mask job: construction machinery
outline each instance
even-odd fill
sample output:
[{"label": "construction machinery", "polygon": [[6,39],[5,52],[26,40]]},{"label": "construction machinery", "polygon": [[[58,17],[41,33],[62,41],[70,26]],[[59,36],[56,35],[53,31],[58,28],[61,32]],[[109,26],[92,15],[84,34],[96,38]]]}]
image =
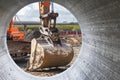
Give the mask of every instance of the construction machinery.
[{"label": "construction machinery", "polygon": [[14,20],[13,18],[10,22],[7,32],[7,39],[10,40],[20,41],[24,40],[25,36],[25,33],[24,32],[20,32],[18,28],[13,25]]},{"label": "construction machinery", "polygon": [[[73,58],[74,54],[74,52],[72,46],[68,44],[64,43],[63,44],[59,36],[59,31],[56,27],[56,20],[58,16],[58,15],[59,14],[54,12],[54,7],[53,2],[47,1],[42,1],[40,2],[39,3],[40,18],[40,22],[41,24],[39,30],[40,34],[41,35],[37,38],[32,39],[31,44],[31,52],[29,61],[27,70],[35,70],[41,68],[48,68],[61,66],[65,66],[70,63]],[[50,4],[52,8],[51,7],[51,12],[50,9]]]},{"label": "construction machinery", "polygon": [[[29,45],[31,44],[27,42],[23,42],[25,38],[25,34],[24,31],[21,31],[18,29],[19,28],[14,25],[14,21],[16,20],[16,16],[10,21],[7,31],[7,41],[8,39],[7,43],[8,41],[8,46],[10,53],[11,57],[15,60],[20,59],[24,59],[22,58],[27,57],[28,53],[30,53],[29,49],[30,51],[30,49]],[[11,46],[15,46],[16,47],[12,47],[11,49]],[[14,45],[18,45],[16,46]]]},{"label": "construction machinery", "polygon": [[[58,17],[58,13],[54,13],[53,7],[53,3],[51,3],[52,5],[52,9],[50,14],[50,1],[43,1],[39,3],[40,14],[41,24],[40,29],[41,37],[44,37],[48,43],[49,44],[53,46],[55,45],[55,41],[58,42],[56,44],[61,44],[59,36],[58,28],[57,30],[56,26],[56,18]],[[53,25],[51,25],[51,21],[53,21]],[[58,41],[59,39],[59,43]]]}]

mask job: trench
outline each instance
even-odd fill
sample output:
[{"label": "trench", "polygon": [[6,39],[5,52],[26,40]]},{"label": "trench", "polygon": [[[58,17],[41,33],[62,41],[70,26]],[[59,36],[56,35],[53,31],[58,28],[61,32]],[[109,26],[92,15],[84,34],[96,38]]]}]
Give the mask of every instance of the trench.
[{"label": "trench", "polygon": [[8,51],[6,43],[6,33],[8,24],[10,20],[16,12],[26,5],[36,1],[39,1],[37,0],[10,0],[12,1],[6,0],[0,0],[0,80],[120,80],[120,48],[120,34],[120,6],[120,1],[118,0],[55,0],[53,1],[59,4],[60,4],[65,7],[72,12],[77,19],[81,27],[82,35],[82,45],[80,53],[78,57],[71,67],[69,68],[65,71],[57,75],[50,77],[36,77],[26,73],[17,66],[11,58]]}]

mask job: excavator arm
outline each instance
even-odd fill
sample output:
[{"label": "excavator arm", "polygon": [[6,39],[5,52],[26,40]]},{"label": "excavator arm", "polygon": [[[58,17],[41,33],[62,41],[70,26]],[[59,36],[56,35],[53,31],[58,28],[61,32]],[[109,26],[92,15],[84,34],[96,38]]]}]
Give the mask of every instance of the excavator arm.
[{"label": "excavator arm", "polygon": [[9,24],[9,26],[7,32],[7,39],[10,40],[15,40],[19,41],[24,40],[25,36],[25,33],[24,32],[20,32],[18,28],[13,25],[14,20],[12,19]]},{"label": "excavator arm", "polygon": [[[41,24],[40,29],[40,34],[41,32],[42,36],[44,36],[44,37],[48,43],[48,44],[53,46],[57,44],[60,45],[61,45],[61,42],[59,36],[59,32],[57,28],[56,27],[56,20],[58,16],[58,13],[54,13],[54,11],[53,9],[51,13],[50,10],[50,4],[53,2],[47,1],[42,1],[40,2],[39,2],[40,16],[40,20]],[[51,23],[52,21],[53,19],[53,24]]]}]

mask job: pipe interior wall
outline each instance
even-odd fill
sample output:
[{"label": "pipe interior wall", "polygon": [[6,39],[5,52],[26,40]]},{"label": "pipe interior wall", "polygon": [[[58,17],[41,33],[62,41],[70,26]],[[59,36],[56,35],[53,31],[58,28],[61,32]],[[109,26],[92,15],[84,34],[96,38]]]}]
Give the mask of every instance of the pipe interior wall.
[{"label": "pipe interior wall", "polygon": [[39,0],[0,0],[0,80],[120,80],[120,34],[120,0],[55,0],[53,1],[65,7],[70,10],[77,19],[81,27],[82,35],[82,47],[78,57],[72,66],[68,69],[62,73],[59,74],[51,77],[36,77],[26,73],[17,66],[16,65],[11,58],[8,51],[6,43],[6,35],[7,27],[11,18],[12,18],[15,13],[23,7],[30,3],[38,1]]}]

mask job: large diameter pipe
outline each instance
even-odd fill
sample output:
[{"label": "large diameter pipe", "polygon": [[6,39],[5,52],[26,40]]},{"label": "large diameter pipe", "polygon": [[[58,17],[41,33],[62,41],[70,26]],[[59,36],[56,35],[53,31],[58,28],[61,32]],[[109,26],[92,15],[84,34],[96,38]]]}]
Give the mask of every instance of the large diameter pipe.
[{"label": "large diameter pipe", "polygon": [[26,73],[22,70],[16,66],[12,59],[10,58],[9,53],[7,49],[6,42],[6,35],[7,27],[9,23],[10,20],[16,12],[26,5],[33,2],[37,1],[39,0],[0,0],[0,80],[120,80],[120,66],[120,34],[120,6],[120,0],[53,0],[56,2],[62,5],[68,9],[74,14],[78,21],[81,27],[82,37],[82,45],[80,53],[78,57],[71,67],[62,73],[54,76],[52,77],[43,77],[45,78],[37,77],[33,76]]}]

